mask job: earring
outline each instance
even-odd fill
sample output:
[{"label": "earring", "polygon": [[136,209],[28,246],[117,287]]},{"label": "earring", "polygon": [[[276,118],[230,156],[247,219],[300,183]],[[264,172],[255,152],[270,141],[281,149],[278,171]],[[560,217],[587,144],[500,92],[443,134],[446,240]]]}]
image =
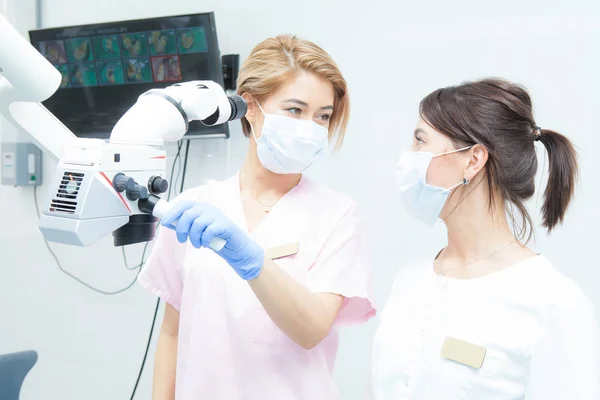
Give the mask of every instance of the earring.
[{"label": "earring", "polygon": [[467,178],[464,178],[463,181],[463,185],[467,186],[470,182]]}]

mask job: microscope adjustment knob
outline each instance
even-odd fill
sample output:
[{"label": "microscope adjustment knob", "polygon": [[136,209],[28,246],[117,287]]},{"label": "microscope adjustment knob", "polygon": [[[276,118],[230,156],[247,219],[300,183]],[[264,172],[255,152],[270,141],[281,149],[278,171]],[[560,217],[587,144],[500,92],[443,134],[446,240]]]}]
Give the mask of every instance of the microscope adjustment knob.
[{"label": "microscope adjustment knob", "polygon": [[135,182],[134,186],[126,191],[127,198],[132,201],[141,200],[147,200],[149,196],[148,190],[144,187],[136,183]]},{"label": "microscope adjustment knob", "polygon": [[127,176],[122,173],[119,173],[114,176],[113,181],[113,186],[118,193],[122,192],[126,190],[130,190],[134,187],[135,183],[133,179],[133,178]]},{"label": "microscope adjustment knob", "polygon": [[148,183],[148,187],[149,191],[153,194],[158,194],[165,193],[168,189],[168,181],[165,179],[159,176],[152,176],[149,181]]}]

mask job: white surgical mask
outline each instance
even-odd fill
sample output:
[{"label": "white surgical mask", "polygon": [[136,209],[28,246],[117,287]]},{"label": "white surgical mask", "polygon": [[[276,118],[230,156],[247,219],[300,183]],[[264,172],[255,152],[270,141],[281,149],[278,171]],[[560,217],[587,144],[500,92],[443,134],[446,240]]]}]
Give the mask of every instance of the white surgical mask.
[{"label": "white surgical mask", "polygon": [[264,116],[264,121],[261,136],[257,139],[252,126],[252,132],[257,145],[258,157],[262,165],[270,171],[277,174],[291,174],[303,172],[321,155],[327,151],[328,145],[328,129],[312,121],[301,120],[274,114],[266,114],[260,105],[258,105]]},{"label": "white surgical mask", "polygon": [[426,183],[426,177],[429,166],[433,158],[470,149],[472,146],[456,150],[435,155],[429,152],[416,152],[407,150],[403,150],[399,159],[396,174],[397,185],[404,205],[413,216],[433,227],[439,216],[448,197],[452,190],[461,185],[469,183],[466,179],[447,189],[430,185]]}]

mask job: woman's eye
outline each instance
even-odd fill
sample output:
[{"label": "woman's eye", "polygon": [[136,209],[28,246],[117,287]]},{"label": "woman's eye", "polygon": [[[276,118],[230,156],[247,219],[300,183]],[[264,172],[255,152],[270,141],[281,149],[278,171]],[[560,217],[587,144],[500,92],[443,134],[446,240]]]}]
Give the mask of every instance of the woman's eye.
[{"label": "woman's eye", "polygon": [[300,115],[301,113],[301,109],[294,107],[293,107],[286,110],[294,115]]},{"label": "woman's eye", "polygon": [[329,114],[324,114],[318,117],[318,118],[323,121],[329,121],[331,119],[331,115]]},{"label": "woman's eye", "polygon": [[415,141],[419,144],[421,144],[426,143],[417,135],[415,135]]}]

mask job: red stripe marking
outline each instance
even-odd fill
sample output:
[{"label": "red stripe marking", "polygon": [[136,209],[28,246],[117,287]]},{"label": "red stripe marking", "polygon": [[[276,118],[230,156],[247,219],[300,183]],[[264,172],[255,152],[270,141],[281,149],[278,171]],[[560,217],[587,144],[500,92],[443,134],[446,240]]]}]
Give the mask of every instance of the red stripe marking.
[{"label": "red stripe marking", "polygon": [[152,159],[164,159],[167,157],[165,156],[157,156],[155,157],[150,158]]},{"label": "red stripe marking", "polygon": [[[126,206],[130,213],[132,212],[126,201],[123,199],[122,195],[115,190],[115,192],[120,198],[125,206]],[[110,187],[114,189],[112,182],[104,172],[100,172],[101,176],[103,176],[108,183],[109,183]]]}]

